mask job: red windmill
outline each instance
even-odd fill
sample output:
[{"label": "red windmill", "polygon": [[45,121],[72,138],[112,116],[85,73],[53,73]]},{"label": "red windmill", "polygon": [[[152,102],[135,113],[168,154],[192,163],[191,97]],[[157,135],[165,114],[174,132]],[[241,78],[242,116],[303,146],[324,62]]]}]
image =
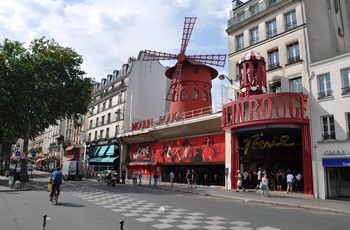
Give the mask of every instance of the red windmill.
[{"label": "red windmill", "polygon": [[171,101],[170,110],[170,114],[175,114],[181,112],[193,111],[205,108],[210,108],[212,102],[211,97],[211,89],[212,87],[211,80],[217,77],[218,73],[215,69],[206,65],[207,64],[217,66],[224,67],[226,59],[226,54],[198,55],[187,55],[185,54],[196,19],[196,17],[185,17],[180,53],[177,55],[168,53],[146,50],[144,52],[143,61],[166,60],[177,60],[176,65],[166,71],[166,76],[171,80],[171,84],[168,90],[166,100]]}]

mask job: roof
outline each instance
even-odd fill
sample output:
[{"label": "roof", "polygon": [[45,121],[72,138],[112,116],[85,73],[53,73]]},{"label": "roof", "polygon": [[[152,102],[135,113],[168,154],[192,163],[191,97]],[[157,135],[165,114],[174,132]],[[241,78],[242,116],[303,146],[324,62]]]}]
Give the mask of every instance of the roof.
[{"label": "roof", "polygon": [[222,113],[216,113],[214,114],[206,115],[189,119],[184,120],[177,122],[149,128],[141,130],[129,132],[119,137],[120,140],[126,144],[136,144],[140,143],[153,142],[161,140],[172,139],[191,136],[202,135],[207,134],[218,133],[222,132],[221,121]]}]

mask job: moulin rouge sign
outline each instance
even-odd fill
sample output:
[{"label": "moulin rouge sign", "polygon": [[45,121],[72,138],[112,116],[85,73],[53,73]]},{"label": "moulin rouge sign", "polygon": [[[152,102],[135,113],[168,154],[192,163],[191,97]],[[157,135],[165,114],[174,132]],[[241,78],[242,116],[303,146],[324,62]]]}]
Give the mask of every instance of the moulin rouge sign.
[{"label": "moulin rouge sign", "polygon": [[179,121],[184,119],[185,115],[183,111],[179,112],[175,112],[177,113],[168,114],[163,116],[160,116],[158,120],[149,119],[138,122],[132,124],[132,130],[134,131],[152,127],[155,125],[162,125],[171,123]]},{"label": "moulin rouge sign", "polygon": [[229,128],[238,127],[249,122],[255,122],[259,123],[261,121],[274,123],[278,121],[279,122],[285,120],[285,122],[302,123],[308,122],[309,119],[307,115],[307,104],[308,98],[306,95],[297,93],[275,93],[273,94],[265,94],[256,96],[252,96],[248,98],[234,101],[225,105],[222,110],[222,125],[223,129]]}]

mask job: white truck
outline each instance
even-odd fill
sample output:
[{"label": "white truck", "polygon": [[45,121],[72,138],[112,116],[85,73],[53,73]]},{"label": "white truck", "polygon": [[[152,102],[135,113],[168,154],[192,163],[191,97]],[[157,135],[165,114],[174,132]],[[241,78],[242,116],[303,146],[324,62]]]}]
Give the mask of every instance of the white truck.
[{"label": "white truck", "polygon": [[79,161],[65,161],[67,162],[63,162],[62,168],[61,172],[62,171],[63,178],[66,182],[66,180],[71,180],[77,178],[80,180],[82,180],[83,174],[83,162]]}]

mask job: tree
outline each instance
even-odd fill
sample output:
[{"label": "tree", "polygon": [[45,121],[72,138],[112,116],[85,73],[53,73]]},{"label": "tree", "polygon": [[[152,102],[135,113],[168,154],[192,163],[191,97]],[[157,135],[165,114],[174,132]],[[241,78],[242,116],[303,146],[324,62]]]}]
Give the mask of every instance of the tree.
[{"label": "tree", "polygon": [[[5,39],[3,44],[0,44],[0,95],[0,125],[6,123],[8,127],[12,127],[14,132],[15,136],[24,140],[23,148],[25,156],[28,154],[28,147],[29,139],[34,137],[41,133],[50,125],[55,125],[57,120],[72,117],[76,117],[80,114],[86,114],[91,97],[93,88],[92,78],[84,78],[85,73],[81,68],[83,61],[83,57],[71,48],[63,47],[53,40],[49,40],[44,37],[41,38],[33,40],[27,49],[21,42]],[[26,166],[23,162],[21,173],[27,175]]]}]

